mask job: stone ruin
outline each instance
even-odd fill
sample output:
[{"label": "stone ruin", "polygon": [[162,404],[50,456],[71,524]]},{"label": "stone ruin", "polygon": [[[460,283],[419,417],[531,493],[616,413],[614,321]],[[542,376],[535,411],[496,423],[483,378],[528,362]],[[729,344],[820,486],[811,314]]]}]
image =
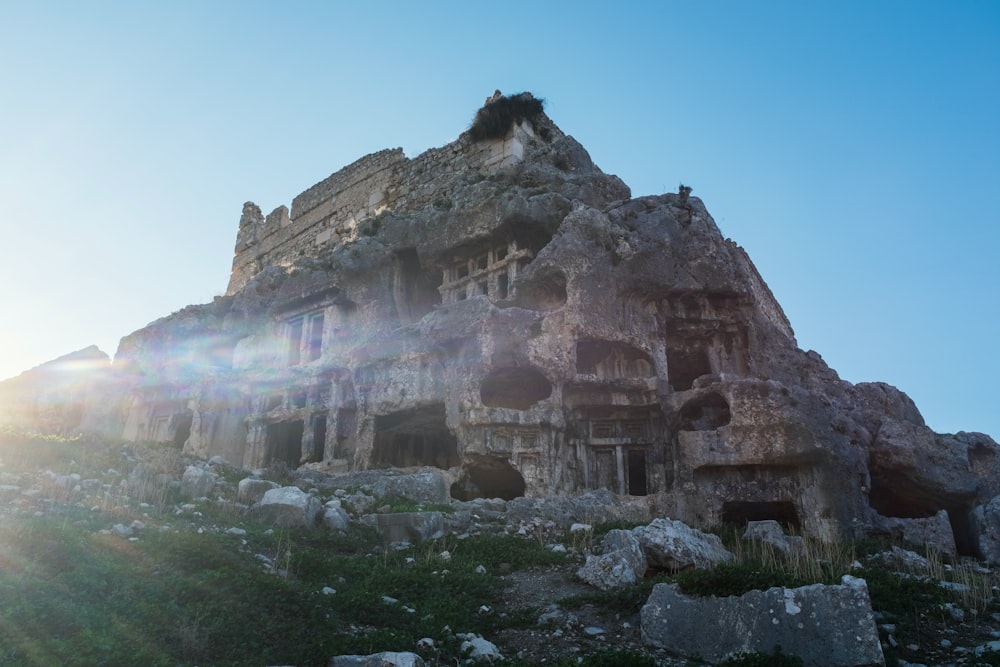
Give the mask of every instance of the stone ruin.
[{"label": "stone ruin", "polygon": [[[791,324],[744,250],[721,233],[702,202],[682,185],[678,193],[635,197],[619,178],[601,172],[581,145],[547,118],[538,99],[526,94],[488,99],[471,128],[452,143],[408,159],[399,148],[366,155],[266,215],[250,201],[242,209],[228,291],[211,303],[189,306],[123,338],[112,365],[95,349],[84,350],[0,384],[0,421],[51,432],[87,431],[111,438],[172,443],[199,457],[219,456],[244,468],[308,466],[331,472],[430,466],[444,471],[454,498],[572,495],[597,488],[644,499],[651,516],[670,516],[698,526],[766,519],[824,538],[889,532],[969,555],[978,554],[974,512],[1000,493],[998,444],[985,434],[934,434],[906,394],[883,383],[845,383],[815,352],[798,349]],[[83,361],[90,370],[81,376],[64,370]]]}]

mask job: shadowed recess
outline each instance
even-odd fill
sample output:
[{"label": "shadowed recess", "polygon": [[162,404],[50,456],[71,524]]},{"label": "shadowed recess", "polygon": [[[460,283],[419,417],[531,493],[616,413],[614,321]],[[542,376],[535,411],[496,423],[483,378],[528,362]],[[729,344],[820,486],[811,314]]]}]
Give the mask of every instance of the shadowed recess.
[{"label": "shadowed recess", "polygon": [[481,398],[484,406],[526,410],[536,403],[549,397],[552,391],[552,385],[541,372],[533,368],[503,368],[492,371],[481,384]]}]

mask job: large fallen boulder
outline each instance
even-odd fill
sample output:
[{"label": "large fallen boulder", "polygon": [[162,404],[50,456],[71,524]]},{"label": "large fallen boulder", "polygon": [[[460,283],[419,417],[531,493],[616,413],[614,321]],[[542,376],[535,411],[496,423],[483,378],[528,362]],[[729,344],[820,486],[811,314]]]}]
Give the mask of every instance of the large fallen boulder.
[{"label": "large fallen boulder", "polygon": [[407,499],[419,503],[446,503],[450,500],[449,491],[449,485],[442,471],[425,470],[417,473],[394,475],[386,475],[378,477],[373,485],[374,496],[383,497],[395,497]]},{"label": "large fallen boulder", "polygon": [[723,545],[720,537],[691,528],[680,521],[663,518],[657,518],[647,525],[638,527],[632,531],[638,539],[650,568],[668,571],[678,571],[690,568],[710,568],[720,562],[730,560],[733,556]]},{"label": "large fallen boulder", "polygon": [[211,493],[218,478],[216,474],[204,468],[192,465],[187,467],[183,473],[180,485],[180,493],[183,498],[197,498],[204,497]]},{"label": "large fallen boulder", "polygon": [[829,586],[818,584],[792,589],[776,587],[763,591],[751,591],[741,596],[696,598],[682,594],[676,584],[657,584],[641,612],[641,627],[643,639],[646,644],[686,657],[698,657],[711,663],[717,663],[741,653],[770,653],[778,645],[784,654],[800,657],[806,667],[870,667],[884,665],[884,658],[872,612],[867,586],[864,580],[845,575],[840,585]]},{"label": "large fallen boulder", "polygon": [[315,526],[321,508],[320,501],[314,496],[296,487],[292,486],[273,489],[266,492],[258,505],[258,513],[263,520],[282,527],[300,527],[311,528]]},{"label": "large fallen boulder", "polygon": [[260,502],[266,492],[281,487],[275,482],[257,478],[244,478],[238,484],[238,500],[243,503],[252,504]]},{"label": "large fallen boulder", "polygon": [[577,572],[577,577],[600,590],[607,590],[618,587],[635,584],[643,577],[647,567],[647,562],[638,538],[632,531],[616,529],[608,532],[602,542],[602,555],[588,555],[585,563]]}]

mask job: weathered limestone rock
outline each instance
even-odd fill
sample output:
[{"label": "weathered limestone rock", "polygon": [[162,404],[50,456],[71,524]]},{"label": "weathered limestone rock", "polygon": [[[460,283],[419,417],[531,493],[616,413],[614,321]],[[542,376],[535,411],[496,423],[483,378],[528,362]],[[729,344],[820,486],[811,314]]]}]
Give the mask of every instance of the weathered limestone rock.
[{"label": "weathered limestone rock", "polygon": [[418,473],[395,476],[380,476],[373,486],[374,495],[381,497],[395,497],[407,499],[419,503],[445,503],[450,499],[447,481],[441,471],[426,470]]},{"label": "weathered limestone rock", "polygon": [[411,652],[383,652],[366,656],[354,655],[337,656],[332,658],[329,663],[329,667],[425,667],[425,663],[419,655]]},{"label": "weathered limestone rock", "polygon": [[63,356],[26,371],[15,377],[0,383],[0,424],[6,424],[37,432],[67,436],[84,430],[102,432],[99,422],[110,417],[109,411],[115,401],[101,404],[112,372],[109,356],[94,345]]},{"label": "weathered limestone rock", "polygon": [[[620,179],[601,171],[581,144],[560,130],[531,95],[492,98],[477,114],[477,125],[448,145],[409,158],[396,148],[361,157],[267,214],[251,201],[241,209],[227,294],[206,304],[189,306],[123,338],[112,367],[98,350],[86,350],[0,384],[0,421],[53,433],[84,431],[134,442],[167,442],[201,458],[220,457],[236,467],[285,469],[301,481],[312,471],[348,471],[337,480],[351,510],[363,515],[367,498],[404,497],[420,503],[500,499],[512,520],[593,523],[669,516],[699,527],[769,519],[826,540],[886,531],[880,516],[903,520],[902,530],[930,529],[927,519],[948,512],[958,554],[976,553],[969,512],[1000,494],[1000,445],[981,433],[934,434],[906,394],[884,383],[847,384],[813,351],[800,350],[788,319],[745,251],[722,234],[705,206],[690,190],[636,197]],[[87,381],[58,369],[80,362],[94,365]],[[393,476],[365,476],[371,469],[392,469]]]},{"label": "weathered limestone rock", "polygon": [[459,635],[459,637],[464,639],[460,647],[463,652],[467,652],[470,659],[477,662],[481,662],[492,663],[503,659],[503,656],[496,645],[480,636],[472,634]]},{"label": "weathered limestone rock", "polygon": [[180,492],[182,497],[187,498],[198,498],[208,496],[214,487],[218,476],[204,468],[196,466],[187,466],[181,479]]},{"label": "weathered limestone rock", "polygon": [[878,517],[878,529],[894,538],[916,545],[928,547],[945,554],[956,555],[957,551],[955,537],[947,510],[942,509],[932,516],[923,518]]},{"label": "weathered limestone rock", "polygon": [[297,487],[280,487],[266,492],[260,502],[257,509],[261,518],[276,525],[287,527],[300,527],[311,528],[315,526],[321,508],[319,500],[314,496],[303,491]]},{"label": "weathered limestone rock", "polygon": [[638,540],[650,568],[668,571],[678,571],[690,568],[710,568],[720,562],[732,559],[732,554],[725,549],[720,538],[691,528],[680,521],[660,518],[653,521],[648,525],[637,527],[632,531]]},{"label": "weathered limestone rock", "polygon": [[260,502],[268,491],[279,488],[277,483],[267,480],[256,478],[244,478],[238,483],[237,492],[238,501],[247,504],[252,504]]},{"label": "weathered limestone rock", "polygon": [[410,542],[414,543],[430,539],[436,539],[445,535],[445,522],[442,512],[426,512],[387,513],[375,515],[375,527],[385,540],[392,542]]},{"label": "weathered limestone rock", "polygon": [[804,552],[804,539],[799,536],[786,536],[779,522],[772,520],[763,521],[749,521],[742,537],[743,541],[756,541],[768,544],[778,552],[786,556]]},{"label": "weathered limestone rock", "polygon": [[342,507],[339,499],[332,499],[323,506],[322,522],[328,529],[336,531],[345,532],[350,528],[350,518],[348,514]]},{"label": "weathered limestone rock", "polygon": [[884,658],[872,612],[865,580],[845,576],[838,586],[812,585],[794,589],[772,588],[765,591],[751,591],[739,597],[695,598],[681,594],[676,585],[657,584],[641,613],[643,641],[686,657],[698,657],[714,664],[736,654],[754,652],[769,653],[779,644],[783,653],[800,657],[807,667],[867,667],[884,665]]},{"label": "weathered limestone rock", "polygon": [[993,565],[1000,565],[1000,496],[996,496],[987,503],[976,507],[972,515],[973,526],[980,554],[984,560]]},{"label": "weathered limestone rock", "polygon": [[577,577],[601,590],[636,584],[644,575],[647,569],[647,562],[638,538],[631,531],[615,529],[608,532],[601,544],[603,553],[599,555],[587,555],[585,565],[577,570]]}]

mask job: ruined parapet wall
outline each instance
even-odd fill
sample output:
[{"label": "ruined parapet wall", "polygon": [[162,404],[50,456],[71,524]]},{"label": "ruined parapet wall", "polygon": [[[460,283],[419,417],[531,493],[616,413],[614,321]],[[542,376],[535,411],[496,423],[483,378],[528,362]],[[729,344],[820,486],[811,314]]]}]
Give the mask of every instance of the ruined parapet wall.
[{"label": "ruined parapet wall", "polygon": [[[293,200],[291,210],[282,205],[265,217],[252,201],[244,205],[227,294],[234,294],[261,270],[269,266],[289,265],[302,257],[315,256],[321,251],[355,240],[361,223],[382,213],[417,209],[446,200],[450,192],[449,182],[467,174],[485,178],[524,159],[526,145],[536,139],[532,123],[525,121],[514,125],[503,139],[474,142],[466,134],[444,147],[430,149],[412,159],[406,158],[401,149],[387,149],[363,157],[301,193]],[[562,135],[549,120],[543,119],[550,138]]]}]

